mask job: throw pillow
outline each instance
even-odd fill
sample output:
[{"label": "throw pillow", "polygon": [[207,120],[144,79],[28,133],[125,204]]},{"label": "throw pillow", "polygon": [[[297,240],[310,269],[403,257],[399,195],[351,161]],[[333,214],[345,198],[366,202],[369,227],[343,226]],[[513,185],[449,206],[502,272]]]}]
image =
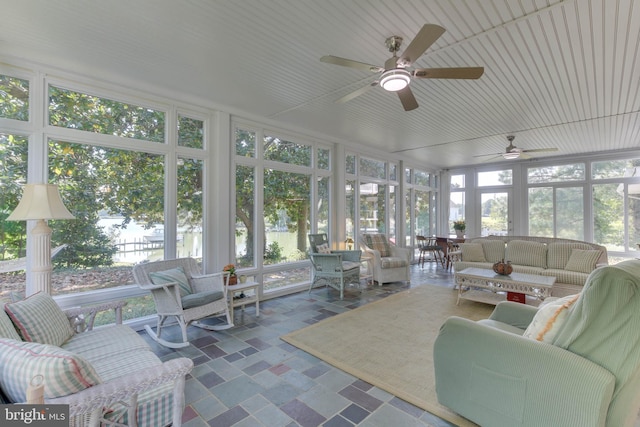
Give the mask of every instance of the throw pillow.
[{"label": "throw pillow", "polygon": [[167,270],[148,273],[153,284],[158,285],[165,285],[171,283],[177,283],[181,297],[191,294],[192,290],[187,277],[182,266]]},{"label": "throw pillow", "polygon": [[566,319],[569,309],[581,294],[576,294],[557,299],[546,304],[540,306],[532,321],[522,336],[547,343],[552,343],[559,330]]},{"label": "throw pillow", "polygon": [[44,394],[47,399],[64,396],[81,391],[87,388],[100,383],[101,379],[91,364],[82,357],[55,346],[37,343],[24,342],[4,338],[0,338],[0,384],[5,395],[13,402],[25,402],[27,386],[32,378],[39,374],[44,376]]},{"label": "throw pillow", "polygon": [[573,249],[570,257],[565,266],[565,270],[585,273],[590,274],[596,267],[597,260],[600,258],[601,252],[598,250],[591,250]]},{"label": "throw pillow", "polygon": [[485,259],[488,262],[493,263],[505,260],[505,243],[503,240],[493,239],[477,239],[472,242],[475,243],[479,243],[482,245]]},{"label": "throw pillow", "polygon": [[321,254],[330,254],[331,252],[331,250],[327,242],[322,244],[316,246],[316,248],[317,252]]},{"label": "throw pillow", "polygon": [[6,313],[6,312],[0,310],[0,337],[4,338],[8,338],[17,340],[21,340],[21,338],[10,319]]},{"label": "throw pillow", "polygon": [[548,244],[547,264],[547,268],[552,269],[564,269],[571,255],[573,249],[593,250],[593,247],[585,243],[571,242],[553,242]]},{"label": "throw pillow", "polygon": [[460,245],[462,256],[462,261],[475,262],[486,262],[485,256],[483,250],[482,244],[478,243],[464,243]]},{"label": "throw pillow", "polygon": [[5,304],[5,311],[9,316],[24,341],[60,346],[72,336],[74,332],[66,315],[51,296],[44,292],[39,292],[21,301]]}]

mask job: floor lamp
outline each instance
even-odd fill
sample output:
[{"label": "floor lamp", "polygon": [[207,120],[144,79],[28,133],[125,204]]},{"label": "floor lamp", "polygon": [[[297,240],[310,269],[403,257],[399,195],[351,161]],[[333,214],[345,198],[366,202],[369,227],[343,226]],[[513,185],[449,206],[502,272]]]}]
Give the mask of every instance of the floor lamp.
[{"label": "floor lamp", "polygon": [[28,254],[26,276],[26,296],[42,291],[51,294],[51,239],[52,229],[47,225],[46,220],[55,219],[74,219],[73,215],[67,210],[62,201],[57,186],[49,184],[25,184],[22,197],[18,205],[7,219],[12,221],[33,220],[37,221],[30,234],[30,242],[27,246]]}]

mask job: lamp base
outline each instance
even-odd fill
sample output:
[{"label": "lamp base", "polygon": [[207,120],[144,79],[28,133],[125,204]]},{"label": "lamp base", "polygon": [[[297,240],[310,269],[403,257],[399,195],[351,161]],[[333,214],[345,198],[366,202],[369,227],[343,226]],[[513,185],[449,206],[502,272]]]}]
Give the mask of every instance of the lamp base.
[{"label": "lamp base", "polygon": [[51,259],[51,238],[52,230],[47,224],[45,220],[39,219],[31,232],[31,246],[28,250],[26,277],[26,296],[41,292],[51,293],[51,274],[52,270]]}]

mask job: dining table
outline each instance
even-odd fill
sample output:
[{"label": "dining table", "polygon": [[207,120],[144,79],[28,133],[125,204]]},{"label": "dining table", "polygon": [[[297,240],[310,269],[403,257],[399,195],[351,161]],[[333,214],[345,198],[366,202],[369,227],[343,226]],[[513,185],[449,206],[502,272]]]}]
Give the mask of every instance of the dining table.
[{"label": "dining table", "polygon": [[445,267],[447,270],[451,269],[452,265],[451,257],[449,255],[449,250],[456,250],[459,244],[464,243],[465,239],[464,237],[450,236],[448,237],[436,237],[436,245],[440,246],[443,254],[443,258],[445,261]]}]

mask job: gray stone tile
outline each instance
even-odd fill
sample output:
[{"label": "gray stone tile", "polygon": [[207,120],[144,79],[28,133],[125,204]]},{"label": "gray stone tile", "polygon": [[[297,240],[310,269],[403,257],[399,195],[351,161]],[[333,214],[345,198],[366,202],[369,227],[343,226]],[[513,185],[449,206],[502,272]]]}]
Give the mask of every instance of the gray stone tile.
[{"label": "gray stone tile", "polygon": [[[261,317],[255,317],[255,308],[249,307],[244,311],[236,311],[234,328],[216,332],[190,327],[188,332],[192,345],[178,350],[166,349],[150,339],[145,333],[141,334],[163,360],[184,356],[193,359],[195,366],[186,384],[185,398],[187,403],[185,427],[203,427],[209,425],[243,427],[302,427],[312,426],[339,427],[356,425],[364,427],[380,427],[424,426],[451,427],[451,424],[329,365],[317,358],[282,341],[280,336],[318,321],[378,300],[392,294],[427,282],[449,287],[453,287],[453,274],[431,265],[424,268],[411,267],[412,284],[397,283],[365,287],[361,290],[350,286],[341,302],[335,289],[315,288],[310,295],[306,292],[262,301],[261,306]],[[179,328],[171,327],[166,334],[166,338],[181,340]]]}]

